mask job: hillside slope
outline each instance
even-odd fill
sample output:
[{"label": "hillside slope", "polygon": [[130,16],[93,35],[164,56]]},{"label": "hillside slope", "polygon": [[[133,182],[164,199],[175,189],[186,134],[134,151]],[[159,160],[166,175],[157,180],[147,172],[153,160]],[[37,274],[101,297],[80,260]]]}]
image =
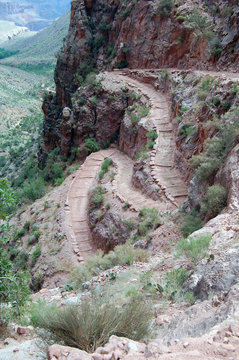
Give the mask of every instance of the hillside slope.
[{"label": "hillside slope", "polygon": [[18,54],[6,59],[2,60],[1,63],[7,65],[11,65],[16,66],[29,64],[36,65],[41,63],[53,65],[56,61],[56,55],[62,46],[63,40],[67,33],[69,25],[70,17],[69,11],[47,28],[30,37],[25,35],[21,37],[21,36],[1,44],[1,48],[2,47],[9,50],[19,50]]}]

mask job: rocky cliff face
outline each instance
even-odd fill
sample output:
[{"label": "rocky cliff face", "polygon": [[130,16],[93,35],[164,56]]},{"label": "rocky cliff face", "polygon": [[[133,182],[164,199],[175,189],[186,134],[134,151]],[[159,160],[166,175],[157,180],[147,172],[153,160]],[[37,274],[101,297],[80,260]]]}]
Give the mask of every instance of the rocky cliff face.
[{"label": "rocky cliff face", "polygon": [[[146,68],[174,67],[181,68],[226,68],[230,67],[236,69],[238,65],[238,16],[239,8],[228,1],[228,13],[224,12],[225,2],[216,2],[207,6],[203,1],[185,1],[183,5],[176,5],[164,15],[158,6],[158,2],[141,0],[126,3],[120,0],[102,1],[80,1],[72,1],[71,22],[68,36],[58,60],[56,71],[57,98],[59,103],[63,105],[71,106],[70,94],[75,90],[78,85],[75,75],[85,73],[91,66],[96,67],[100,70],[115,67]],[[189,21],[186,21],[186,17],[191,15],[194,7],[198,8],[201,13]],[[213,28],[210,42],[205,32]],[[206,26],[200,23],[207,20]]]},{"label": "rocky cliff face", "polygon": [[[103,1],[78,0],[71,3],[71,20],[68,34],[61,52],[58,57],[55,75],[57,105],[59,109],[54,121],[61,117],[61,112],[64,107],[68,107],[72,109],[74,101],[72,99],[73,95],[85,79],[86,75],[96,69],[100,71],[107,69],[128,67],[137,69],[148,68],[152,69],[173,67],[187,69],[237,69],[239,61],[237,49],[239,45],[238,40],[238,16],[239,9],[236,2],[227,2],[225,9],[225,2],[212,2],[209,6],[203,1],[193,1],[175,2],[175,7],[164,10],[159,7],[159,2],[142,0],[129,2],[124,2],[119,0]],[[48,139],[45,135],[45,149],[48,150]],[[73,134],[70,142],[75,142]],[[59,145],[56,141],[53,147]]]}]

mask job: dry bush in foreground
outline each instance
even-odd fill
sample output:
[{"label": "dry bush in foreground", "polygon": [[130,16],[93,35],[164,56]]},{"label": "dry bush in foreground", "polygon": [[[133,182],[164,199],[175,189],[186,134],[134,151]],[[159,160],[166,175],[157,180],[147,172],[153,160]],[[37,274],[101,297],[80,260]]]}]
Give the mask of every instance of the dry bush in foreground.
[{"label": "dry bush in foreground", "polygon": [[100,299],[86,297],[79,306],[70,305],[72,306],[57,307],[54,303],[53,305],[39,304],[33,308],[31,317],[32,323],[36,328],[44,329],[44,331],[40,331],[40,335],[49,343],[56,342],[75,347],[92,353],[97,347],[102,346],[106,343],[111,335],[123,336],[135,340],[139,340],[148,335],[150,327],[152,316],[149,306],[141,299],[136,297],[132,298],[129,302],[121,307],[111,303],[109,299]]}]

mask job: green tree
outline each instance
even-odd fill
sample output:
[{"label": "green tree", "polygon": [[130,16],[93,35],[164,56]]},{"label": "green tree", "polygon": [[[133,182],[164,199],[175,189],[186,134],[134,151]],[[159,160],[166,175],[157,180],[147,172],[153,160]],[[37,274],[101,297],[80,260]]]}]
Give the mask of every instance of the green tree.
[{"label": "green tree", "polygon": [[[29,289],[27,284],[29,279],[27,275],[22,271],[17,271],[8,257],[7,248],[7,244],[9,240],[7,235],[11,227],[7,223],[3,223],[0,228],[0,304],[6,303],[12,305],[7,307],[0,306],[0,327],[4,325],[9,318],[20,315],[20,307],[24,305],[29,293]],[[0,179],[0,219],[5,220],[7,216],[7,210],[8,206],[14,205],[15,199],[15,195],[8,183],[5,179]]]},{"label": "green tree", "polygon": [[1,219],[5,220],[7,215],[7,211],[10,206],[14,205],[16,197],[12,189],[11,189],[7,180],[3,178],[1,178],[0,181],[0,219]]}]

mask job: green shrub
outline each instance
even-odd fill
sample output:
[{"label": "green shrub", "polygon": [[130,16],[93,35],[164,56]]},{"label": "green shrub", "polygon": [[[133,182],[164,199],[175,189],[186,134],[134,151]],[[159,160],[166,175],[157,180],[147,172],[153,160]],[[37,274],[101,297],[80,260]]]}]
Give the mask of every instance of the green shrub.
[{"label": "green shrub", "polygon": [[203,234],[199,236],[195,238],[195,237],[184,238],[178,242],[177,247],[177,255],[180,256],[184,255],[189,258],[193,260],[193,262],[196,262],[206,256],[206,252],[211,240],[211,235],[207,234]]},{"label": "green shrub", "polygon": [[163,292],[164,297],[165,297],[171,300],[175,300],[178,296],[182,288],[183,284],[188,276],[188,272],[186,269],[182,268],[177,268],[179,269],[174,269],[166,273],[164,281]]},{"label": "green shrub", "polygon": [[98,346],[104,346],[112,335],[122,336],[135,340],[139,340],[149,334],[150,325],[152,320],[152,315],[150,309],[139,297],[135,297],[121,307],[116,305],[109,299],[102,299],[94,297],[92,298],[87,297],[82,300],[80,306],[68,306],[58,307],[54,304],[49,305],[41,304],[35,307],[32,311],[31,320],[33,325],[38,328],[44,329],[45,335],[49,342],[60,342],[64,341],[65,345],[78,348],[92,353]]},{"label": "green shrub", "polygon": [[38,239],[36,238],[34,234],[33,234],[29,236],[28,241],[28,245],[32,245],[36,243],[37,243]]},{"label": "green shrub", "polygon": [[27,182],[24,185],[21,191],[20,192],[20,196],[21,198],[25,198],[30,200],[34,200],[34,201],[44,196],[46,192],[45,188],[45,184],[43,179],[41,178],[37,178],[39,179],[31,179]]},{"label": "green shrub", "polygon": [[129,202],[127,201],[123,204],[123,208],[122,206],[123,210],[127,210],[130,206]]},{"label": "green shrub", "polygon": [[149,110],[146,106],[140,105],[137,110],[138,112],[138,114],[140,119],[146,117],[148,115],[149,111]]},{"label": "green shrub", "polygon": [[101,172],[100,170],[98,177],[99,175],[99,179],[103,179],[103,178],[105,174],[106,173],[107,173],[112,162],[112,159],[110,158],[106,158],[103,162],[101,166]]},{"label": "green shrub", "polygon": [[124,222],[124,226],[125,224],[131,231],[134,227],[134,222],[130,220],[125,220]]},{"label": "green shrub", "polygon": [[99,179],[102,180],[104,178],[105,172],[102,170],[101,169],[98,175]]},{"label": "green shrub", "polygon": [[34,267],[37,261],[41,254],[41,247],[39,246],[33,251],[31,261],[31,266]]},{"label": "green shrub", "polygon": [[35,238],[38,239],[39,239],[39,238],[41,235],[41,231],[40,230],[36,230],[34,233]]},{"label": "green shrub", "polygon": [[219,185],[213,185],[208,188],[206,195],[202,198],[201,203],[201,212],[207,216],[209,218],[215,217],[217,215],[221,212],[226,205],[227,201],[227,192],[225,188],[223,186]]},{"label": "green shrub", "polygon": [[101,168],[104,172],[108,172],[109,168],[109,167],[112,163],[112,159],[110,158],[106,158],[103,162],[101,166]]},{"label": "green shrub", "polygon": [[[188,19],[184,16],[180,15],[181,16],[177,16],[176,20],[180,23],[182,23]],[[178,37],[178,44],[181,44],[182,43],[184,39],[181,37],[180,38],[180,42]]]},{"label": "green shrub", "polygon": [[195,303],[196,299],[196,298],[193,293],[189,292],[186,292],[184,295],[184,300],[187,304],[192,305]]},{"label": "green shrub", "polygon": [[180,130],[181,134],[187,137],[188,136],[193,136],[195,134],[196,130],[194,126],[188,124],[184,124],[181,128]]},{"label": "green shrub", "polygon": [[110,252],[104,256],[102,251],[98,251],[94,256],[88,258],[85,263],[80,265],[73,270],[70,275],[70,281],[74,286],[76,288],[80,288],[83,283],[90,280],[91,278],[100,274],[101,272],[111,268],[117,265],[132,265],[136,261],[148,262],[149,258],[147,251],[140,249],[134,249],[132,245],[125,244],[116,246],[113,251]]},{"label": "green shrub", "polygon": [[213,99],[213,103],[215,106],[219,106],[221,103],[221,102],[220,98],[217,97]]},{"label": "green shrub", "polygon": [[138,231],[140,235],[147,235],[147,234],[150,230],[154,230],[159,227],[162,223],[161,219],[159,217],[159,213],[157,209],[153,209],[142,208],[139,213],[141,220],[141,221],[139,224]]},{"label": "green shrub", "polygon": [[54,182],[55,187],[56,186],[60,186],[64,181],[65,180],[64,177],[59,177],[61,178],[57,178]]},{"label": "green shrub", "polygon": [[134,114],[131,114],[130,118],[132,126],[133,125],[135,124],[138,123],[139,119],[136,114],[132,113]]},{"label": "green shrub", "polygon": [[155,144],[155,142],[154,141],[150,141],[147,145],[148,150],[149,149],[153,149],[153,148]]},{"label": "green shrub", "polygon": [[190,13],[190,14],[187,19],[188,22],[193,25],[193,29],[197,31],[203,35],[203,36],[207,37],[207,34],[210,27],[210,23],[208,21],[207,17],[202,15],[200,12],[197,8],[194,8]]},{"label": "green shrub", "polygon": [[159,0],[158,2],[158,6],[157,8],[160,13],[161,14],[167,16],[170,14],[175,5],[173,0]]},{"label": "green shrub", "polygon": [[110,209],[110,203],[108,203],[105,205],[105,209],[108,210]]},{"label": "green shrub", "polygon": [[157,131],[153,130],[152,130],[146,134],[147,138],[153,141],[157,139],[158,135]]},{"label": "green shrub", "polygon": [[147,151],[146,146],[143,146],[137,154],[135,155],[136,159],[141,159],[139,158],[146,159],[149,155],[149,153]]},{"label": "green shrub", "polygon": [[100,147],[98,143],[95,138],[89,138],[85,140],[85,144],[87,149],[90,153],[99,151],[100,149]]},{"label": "green shrub", "polygon": [[27,266],[28,257],[29,257],[28,253],[23,250],[24,251],[19,252],[14,262],[15,267],[18,269],[25,269]]},{"label": "green shrub", "polygon": [[193,210],[194,211],[192,211],[184,217],[183,222],[183,223],[180,229],[184,237],[188,237],[190,234],[199,229],[202,227],[202,222],[199,216],[199,215],[200,214]]},{"label": "green shrub", "polygon": [[30,230],[31,222],[30,221],[26,221],[24,224],[24,226],[23,226],[26,231],[29,231]]}]

